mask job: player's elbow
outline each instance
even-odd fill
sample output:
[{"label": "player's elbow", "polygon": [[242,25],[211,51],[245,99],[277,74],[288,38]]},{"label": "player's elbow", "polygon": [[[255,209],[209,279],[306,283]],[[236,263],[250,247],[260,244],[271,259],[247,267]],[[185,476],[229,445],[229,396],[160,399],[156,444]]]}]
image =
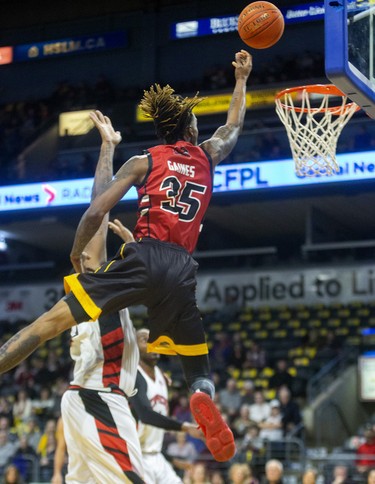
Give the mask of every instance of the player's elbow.
[{"label": "player's elbow", "polygon": [[102,206],[98,205],[91,205],[86,212],[85,216],[86,220],[91,224],[95,224],[99,226],[107,212],[106,211]]},{"label": "player's elbow", "polygon": [[233,136],[237,136],[241,133],[243,126],[244,122],[243,119],[235,122],[228,123],[227,126],[232,135]]}]

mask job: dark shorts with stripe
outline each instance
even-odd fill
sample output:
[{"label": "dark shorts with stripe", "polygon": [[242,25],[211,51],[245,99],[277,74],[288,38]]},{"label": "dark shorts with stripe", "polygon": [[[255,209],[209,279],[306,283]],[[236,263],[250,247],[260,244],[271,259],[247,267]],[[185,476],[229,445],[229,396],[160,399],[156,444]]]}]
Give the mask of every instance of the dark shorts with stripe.
[{"label": "dark shorts with stripe", "polygon": [[[194,356],[208,353],[201,317],[196,304],[196,273],[198,265],[185,249],[175,244],[148,238],[122,245],[114,259],[106,263],[93,274],[86,273],[69,275],[64,280],[66,292],[71,291],[92,320],[96,320],[102,314],[108,314],[123,308],[143,304],[148,308],[150,331],[148,350],[166,354],[180,354],[188,356]],[[69,305],[78,323],[83,321],[75,314],[74,306]]]}]

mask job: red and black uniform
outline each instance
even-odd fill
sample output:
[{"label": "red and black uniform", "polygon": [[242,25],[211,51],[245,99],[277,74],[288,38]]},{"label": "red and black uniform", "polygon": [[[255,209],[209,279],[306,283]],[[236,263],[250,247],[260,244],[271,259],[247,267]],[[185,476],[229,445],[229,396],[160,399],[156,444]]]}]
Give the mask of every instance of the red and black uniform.
[{"label": "red and black uniform", "polygon": [[[66,277],[64,281],[67,292],[72,291],[86,313],[94,320],[102,313],[110,313],[129,306],[143,304],[148,308],[150,328],[149,350],[161,353],[191,356],[207,354],[208,350],[195,296],[197,264],[191,256],[197,242],[203,218],[211,197],[213,172],[210,158],[201,147],[179,140],[175,145],[161,145],[148,149],[149,168],[142,185],[137,187],[139,199],[138,218],[134,233],[136,242],[122,245],[114,259],[106,263],[94,274],[74,274]],[[71,307],[74,316],[76,311]]]},{"label": "red and black uniform", "polygon": [[142,186],[138,187],[138,218],[134,233],[136,239],[147,237],[177,244],[185,248],[189,253],[193,252],[197,243],[203,217],[208,207],[212,191],[212,171],[211,164],[202,148],[180,140],[174,145],[160,145],[148,150],[149,162],[149,172]]}]

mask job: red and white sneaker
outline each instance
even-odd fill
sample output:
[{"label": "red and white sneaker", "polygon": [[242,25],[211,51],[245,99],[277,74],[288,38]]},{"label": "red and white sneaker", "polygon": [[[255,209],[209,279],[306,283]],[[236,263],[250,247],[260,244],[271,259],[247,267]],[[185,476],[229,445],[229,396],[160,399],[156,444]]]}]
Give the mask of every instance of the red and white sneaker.
[{"label": "red and white sneaker", "polygon": [[211,398],[205,392],[195,392],[190,399],[190,409],[198,425],[206,437],[206,445],[215,459],[220,462],[228,461],[233,457],[236,451],[233,434],[221,415]]}]

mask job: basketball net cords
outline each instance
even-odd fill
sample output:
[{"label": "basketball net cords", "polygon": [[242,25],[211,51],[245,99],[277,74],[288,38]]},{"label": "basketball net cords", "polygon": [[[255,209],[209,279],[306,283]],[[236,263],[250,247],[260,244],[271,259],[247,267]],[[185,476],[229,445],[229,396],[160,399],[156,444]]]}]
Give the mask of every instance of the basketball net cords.
[{"label": "basketball net cords", "polygon": [[[341,105],[336,108],[333,112],[329,110],[329,95],[324,95],[320,106],[316,108],[311,108],[309,94],[305,89],[302,93],[300,112],[296,111],[292,97],[288,92],[284,94],[284,107],[280,99],[276,99],[276,112],[285,126],[295,164],[296,175],[311,177],[322,175],[332,175],[340,170],[336,160],[336,150],[338,138],[342,130],[357,109],[357,105],[346,105],[347,97],[343,96]],[[316,115],[322,116],[321,119],[315,119]]]}]

